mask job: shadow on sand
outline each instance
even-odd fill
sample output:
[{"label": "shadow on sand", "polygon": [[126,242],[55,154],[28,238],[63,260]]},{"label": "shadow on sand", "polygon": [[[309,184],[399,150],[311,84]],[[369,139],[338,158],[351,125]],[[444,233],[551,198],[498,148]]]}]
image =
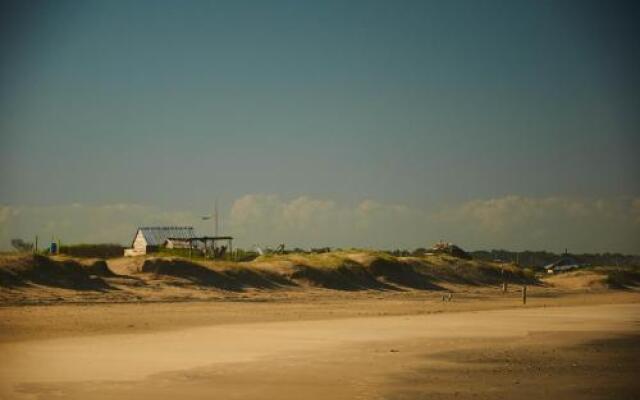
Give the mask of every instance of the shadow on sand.
[{"label": "shadow on sand", "polygon": [[214,270],[203,265],[180,259],[152,259],[144,261],[141,271],[147,273],[152,273],[158,275],[166,275],[187,280],[198,285],[212,287],[224,290],[235,291],[242,291],[249,288],[262,289],[274,289],[286,286],[294,286],[296,284],[277,274],[265,271],[261,271],[240,267],[231,268],[220,271]]},{"label": "shadow on sand", "polygon": [[0,271],[0,285],[7,287],[24,287],[34,284],[67,289],[80,290],[104,291],[112,288],[97,274],[92,273],[90,269],[103,270],[99,262],[87,267],[74,260],[54,260],[48,257],[40,255],[28,255],[11,261],[8,265],[4,265]]}]

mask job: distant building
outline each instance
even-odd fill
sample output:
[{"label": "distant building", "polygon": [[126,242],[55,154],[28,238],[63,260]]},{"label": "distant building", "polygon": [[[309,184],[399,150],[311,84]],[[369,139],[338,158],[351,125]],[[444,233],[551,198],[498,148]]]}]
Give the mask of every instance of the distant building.
[{"label": "distant building", "polygon": [[566,255],[561,258],[553,263],[550,264],[544,267],[547,273],[551,274],[559,272],[563,272],[573,270],[581,267],[581,264],[577,260],[572,257]]},{"label": "distant building", "polygon": [[124,256],[132,256],[143,255],[157,251],[162,247],[177,248],[183,248],[188,247],[188,241],[194,237],[194,227],[140,227],[137,231],[132,243],[131,248],[124,250]]},{"label": "distant building", "polygon": [[444,254],[452,256],[458,258],[467,259],[471,259],[472,257],[471,255],[458,246],[452,243],[448,243],[440,241],[431,248],[427,250],[427,255],[433,255]]}]

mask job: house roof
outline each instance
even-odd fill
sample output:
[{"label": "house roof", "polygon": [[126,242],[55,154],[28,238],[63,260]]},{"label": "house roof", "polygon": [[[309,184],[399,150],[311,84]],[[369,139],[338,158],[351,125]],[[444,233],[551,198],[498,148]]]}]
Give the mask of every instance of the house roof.
[{"label": "house roof", "polygon": [[141,232],[149,246],[161,246],[168,238],[179,239],[188,239],[194,237],[194,228],[189,226],[181,227],[172,226],[168,227],[139,227],[137,231]]},{"label": "house roof", "polygon": [[574,268],[580,266],[580,263],[575,259],[569,256],[565,256],[554,262],[544,267],[546,269],[552,269],[561,270]]},{"label": "house roof", "polygon": [[211,241],[220,241],[233,240],[233,237],[229,236],[194,236],[190,238],[184,238],[168,237],[167,240],[176,241],[206,241],[204,240]]}]

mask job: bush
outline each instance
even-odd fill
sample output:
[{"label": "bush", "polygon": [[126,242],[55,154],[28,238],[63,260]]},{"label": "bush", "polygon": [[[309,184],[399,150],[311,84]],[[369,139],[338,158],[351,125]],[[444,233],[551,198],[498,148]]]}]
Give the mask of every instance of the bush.
[{"label": "bush", "polygon": [[17,251],[22,252],[30,252],[33,250],[34,244],[29,242],[25,242],[24,240],[17,238],[11,240],[11,244]]},{"label": "bush", "polygon": [[100,258],[114,258],[123,256],[124,252],[124,246],[117,244],[78,244],[74,245],[62,245],[59,250],[59,253],[75,257]]},{"label": "bush", "polygon": [[258,257],[259,255],[257,252],[253,251],[249,251],[242,249],[237,249],[235,255],[236,261],[243,262],[247,262],[252,261]]}]

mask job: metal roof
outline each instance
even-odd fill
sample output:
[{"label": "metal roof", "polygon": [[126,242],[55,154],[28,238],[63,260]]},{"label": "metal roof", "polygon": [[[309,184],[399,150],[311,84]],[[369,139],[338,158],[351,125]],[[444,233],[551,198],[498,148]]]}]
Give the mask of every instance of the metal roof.
[{"label": "metal roof", "polygon": [[543,268],[547,269],[547,270],[551,269],[560,270],[570,269],[580,267],[580,263],[575,259],[569,256],[565,256],[550,264],[549,264]]},{"label": "metal roof", "polygon": [[169,227],[141,227],[137,229],[143,234],[148,246],[161,246],[168,238],[179,239],[191,239],[194,235],[194,227],[182,227],[171,226]]},{"label": "metal roof", "polygon": [[[234,238],[230,236],[197,236],[199,237],[193,236],[195,237],[190,238],[191,241],[198,241],[209,240],[213,241],[224,240],[231,240]],[[169,237],[166,239],[171,240],[183,240],[188,241],[190,239],[172,237]]]}]

